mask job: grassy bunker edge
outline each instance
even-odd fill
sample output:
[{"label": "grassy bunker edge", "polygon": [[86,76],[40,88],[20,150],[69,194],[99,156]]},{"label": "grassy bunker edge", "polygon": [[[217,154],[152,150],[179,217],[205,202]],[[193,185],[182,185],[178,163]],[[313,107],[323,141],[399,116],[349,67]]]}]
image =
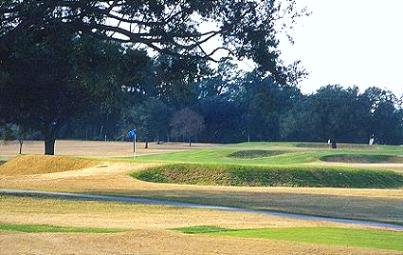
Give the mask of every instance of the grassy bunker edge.
[{"label": "grassy bunker edge", "polygon": [[382,170],[355,169],[339,167],[286,166],[255,166],[204,164],[170,164],[146,169],[139,172],[132,173],[131,176],[144,181],[160,183],[167,183],[207,185],[242,186],[272,186],[295,187],[329,187],[352,188],[398,188],[403,187],[403,175],[392,171]]},{"label": "grassy bunker edge", "polygon": [[254,149],[252,150],[241,150],[233,152],[227,155],[227,157],[231,158],[240,159],[254,159],[268,157],[279,155],[286,153],[288,153],[291,151],[284,151],[270,150]]},{"label": "grassy bunker edge", "polygon": [[331,162],[354,163],[403,163],[403,157],[394,155],[372,154],[336,154],[332,155],[327,155],[320,157],[320,161]]}]

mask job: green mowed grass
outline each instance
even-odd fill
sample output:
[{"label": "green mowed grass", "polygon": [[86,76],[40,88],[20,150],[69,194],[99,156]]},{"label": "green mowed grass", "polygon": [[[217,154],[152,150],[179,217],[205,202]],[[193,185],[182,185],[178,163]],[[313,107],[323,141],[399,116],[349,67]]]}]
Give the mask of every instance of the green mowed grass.
[{"label": "green mowed grass", "polygon": [[29,233],[39,233],[48,232],[57,233],[61,232],[62,233],[66,232],[67,233],[114,233],[126,231],[126,230],[114,228],[101,228],[79,227],[72,227],[58,226],[50,225],[28,224],[14,224],[0,223],[0,231],[22,232]]},{"label": "green mowed grass", "polygon": [[132,176],[141,180],[150,182],[188,184],[211,185],[246,186],[277,186],[300,187],[335,187],[358,188],[396,188],[403,187],[403,175],[391,171],[381,170],[352,169],[339,167],[334,168],[307,166],[270,166],[262,167],[254,166],[194,164],[171,164],[152,168],[133,173]]},{"label": "green mowed grass", "polygon": [[227,155],[227,157],[245,159],[251,159],[267,157],[283,154],[288,152],[286,151],[266,150],[259,150],[255,149],[253,150],[242,150],[236,151]]},{"label": "green mowed grass", "polygon": [[198,226],[194,227],[179,228],[175,230],[190,234],[205,234],[217,236],[227,236],[247,238],[255,238],[292,241],[329,245],[346,246],[362,247],[380,249],[386,249],[403,251],[403,232],[363,229],[341,228],[313,227],[279,228],[245,229],[228,229],[211,226]]},{"label": "green mowed grass", "polygon": [[144,181],[164,183],[245,186],[277,186],[300,187],[333,187],[356,188],[398,188],[403,187],[403,175],[389,170],[384,166],[378,169],[370,168],[357,168],[350,164],[342,166],[326,166],[324,160],[335,161],[343,163],[352,163],[345,161],[355,159],[358,163],[367,162],[374,163],[397,162],[403,158],[398,156],[403,155],[403,148],[399,146],[342,145],[340,150],[322,149],[323,144],[307,143],[244,143],[238,144],[225,145],[209,149],[198,149],[186,151],[139,157],[135,160],[142,161],[162,162],[171,164],[135,173],[133,176]]},{"label": "green mowed grass", "polygon": [[[341,146],[340,149],[333,150],[326,148],[321,148],[322,144],[309,143],[305,143],[301,145],[311,145],[303,148],[299,143],[264,143],[247,143],[224,145],[215,148],[203,149],[197,149],[180,152],[176,152],[152,155],[137,156],[136,161],[145,162],[155,161],[160,162],[189,163],[229,164],[248,165],[280,165],[301,164],[319,162],[324,158],[337,155],[362,155],[377,158],[379,163],[382,158],[387,159],[403,155],[403,147],[399,146],[386,146],[350,145]],[[125,160],[134,160],[131,157]]]},{"label": "green mowed grass", "polygon": [[334,155],[329,155],[323,156],[320,158],[322,161],[333,162],[354,163],[403,163],[403,157],[399,156],[390,155],[374,154],[338,154]]}]

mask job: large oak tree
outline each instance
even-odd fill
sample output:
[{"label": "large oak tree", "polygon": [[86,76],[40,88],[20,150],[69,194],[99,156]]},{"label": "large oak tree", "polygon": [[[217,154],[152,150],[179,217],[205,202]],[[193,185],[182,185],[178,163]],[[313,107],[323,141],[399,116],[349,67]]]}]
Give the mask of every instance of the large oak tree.
[{"label": "large oak tree", "polygon": [[[71,117],[85,105],[88,94],[85,85],[91,85],[82,78],[80,72],[72,63],[76,64],[74,39],[89,36],[100,41],[113,41],[125,44],[128,47],[142,47],[162,55],[168,55],[188,61],[218,61],[220,57],[249,58],[256,62],[260,71],[271,75],[281,82],[286,82],[290,79],[295,79],[293,67],[284,66],[280,60],[278,32],[284,24],[291,24],[300,14],[295,9],[295,0],[286,1],[266,0],[140,0],[133,1],[123,0],[110,1],[47,0],[8,0],[0,2],[0,87],[1,91],[0,116],[24,126],[28,123],[37,123],[35,128],[41,131],[45,138],[45,154],[54,154],[54,143],[57,131],[63,123],[61,116]],[[207,45],[211,40],[221,40],[222,43],[211,43]]]}]

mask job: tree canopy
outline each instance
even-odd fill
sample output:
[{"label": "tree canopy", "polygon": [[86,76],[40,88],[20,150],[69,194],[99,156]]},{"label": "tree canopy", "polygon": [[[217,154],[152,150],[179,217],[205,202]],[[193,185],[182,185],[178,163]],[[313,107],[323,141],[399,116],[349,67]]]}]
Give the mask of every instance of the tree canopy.
[{"label": "tree canopy", "polygon": [[[283,65],[279,59],[280,52],[278,48],[279,41],[278,36],[279,30],[292,25],[297,17],[307,13],[303,10],[295,10],[295,0],[286,1],[266,0],[218,0],[154,1],[138,0],[94,1],[64,0],[58,1],[9,0],[1,2],[0,11],[0,36],[3,41],[13,41],[15,36],[22,33],[35,33],[36,40],[40,40],[57,26],[75,33],[91,35],[96,38],[140,45],[160,53],[187,58],[200,58],[206,60],[218,61],[216,53],[226,57],[247,58],[253,59],[263,71],[267,71],[279,78],[286,79],[290,77],[288,73],[291,69]],[[216,43],[211,47],[206,47],[206,43],[213,39],[220,39],[222,44]]]}]

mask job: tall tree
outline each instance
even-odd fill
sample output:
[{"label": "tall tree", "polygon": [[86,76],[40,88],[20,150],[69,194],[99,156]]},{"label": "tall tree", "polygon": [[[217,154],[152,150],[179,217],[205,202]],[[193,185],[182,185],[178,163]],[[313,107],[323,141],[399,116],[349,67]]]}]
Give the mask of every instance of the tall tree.
[{"label": "tall tree", "polygon": [[[230,0],[152,1],[144,0],[130,1],[126,0],[112,1],[96,1],[64,0],[26,1],[11,0],[3,1],[0,7],[0,37],[12,42],[14,35],[36,31],[46,34],[53,29],[54,25],[62,23],[65,28],[76,33],[89,34],[100,39],[110,39],[126,43],[133,43],[141,45],[160,53],[175,56],[196,58],[217,61],[214,57],[219,51],[230,57],[242,58],[246,57],[252,59],[259,64],[261,70],[268,71],[279,78],[286,79],[289,68],[285,67],[279,60],[278,39],[278,31],[275,27],[283,27],[291,26],[297,17],[307,14],[304,10],[296,10],[295,5],[295,0],[285,2],[277,0]],[[223,43],[214,45],[209,51],[205,46],[206,41],[217,38],[221,38]],[[201,24],[206,22],[211,24],[208,29],[203,28]]]},{"label": "tall tree", "polygon": [[190,147],[192,143],[192,139],[200,133],[204,128],[204,121],[202,116],[196,112],[188,108],[183,109],[178,111],[174,113],[170,124],[171,128],[171,132],[173,136],[179,137],[181,136],[187,139]]},{"label": "tall tree", "polygon": [[382,144],[400,144],[402,139],[401,133],[402,127],[402,123],[401,112],[395,107],[399,105],[399,101],[394,94],[390,91],[385,90],[375,87],[369,87],[362,95],[363,101],[366,102],[370,116],[370,120],[366,126],[367,136],[375,135],[375,141]]},{"label": "tall tree", "polygon": [[[43,36],[41,40],[37,43],[35,35],[27,34],[15,38],[15,44],[7,47],[2,53],[7,53],[1,64],[2,79],[0,79],[0,114],[10,122],[27,129],[37,130],[41,132],[45,141],[45,154],[53,155],[55,140],[58,132],[66,121],[85,112],[94,100],[112,96],[109,90],[99,90],[100,86],[105,89],[108,83],[117,91],[122,90],[113,79],[115,73],[113,68],[118,62],[116,58],[119,54],[119,46],[114,46],[108,43],[99,42],[95,45],[91,40],[90,44],[94,46],[91,51],[83,51],[82,48],[87,42],[69,31],[62,31],[63,27],[55,26],[53,32]],[[108,73],[91,72],[92,69],[97,69],[102,65],[108,66]],[[103,56],[98,55],[102,52]],[[87,63],[82,59],[86,59]]]},{"label": "tall tree", "polygon": [[149,141],[156,138],[158,143],[161,141],[161,138],[166,137],[169,133],[169,119],[170,113],[167,105],[157,99],[151,98],[143,102],[141,105],[135,106],[125,113],[123,128],[126,131],[134,127],[136,128],[138,133],[138,137],[143,139],[145,143],[145,148],[148,149]]}]

